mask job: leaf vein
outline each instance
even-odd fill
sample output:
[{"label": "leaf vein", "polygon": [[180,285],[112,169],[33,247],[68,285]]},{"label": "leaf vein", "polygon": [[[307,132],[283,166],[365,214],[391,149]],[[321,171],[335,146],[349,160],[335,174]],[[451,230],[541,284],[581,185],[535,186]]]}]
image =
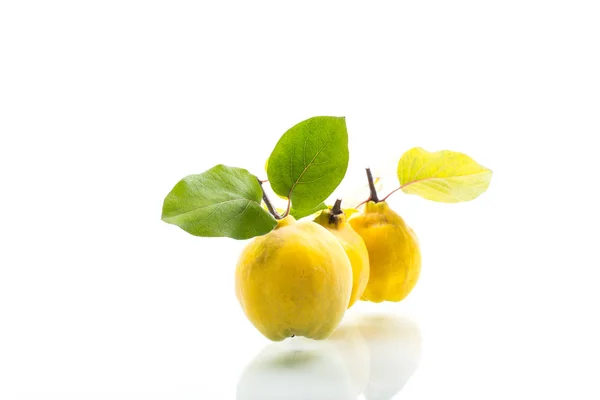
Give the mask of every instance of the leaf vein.
[{"label": "leaf vein", "polygon": [[325,148],[333,136],[333,134],[330,134],[327,139],[309,163],[309,164],[305,166],[302,172],[297,179],[293,184],[288,193],[288,198],[292,196],[291,195],[294,189],[305,173],[312,164],[314,161]]},{"label": "leaf vein", "polygon": [[[215,203],[202,206],[194,208],[190,210],[183,212],[177,214],[172,216],[166,217],[168,219],[177,219],[177,218],[197,211],[208,207],[214,206],[218,206],[217,209],[223,205],[224,204],[236,201],[249,201],[248,199],[240,198],[236,199],[235,199],[224,201],[219,203]],[[208,216],[212,216],[212,214],[217,210],[215,210]],[[207,217],[203,218],[201,219],[206,219]]]},{"label": "leaf vein", "polygon": [[249,200],[246,206],[241,212],[226,220],[223,224],[227,224],[228,223],[234,219],[238,217],[239,217],[244,214],[249,207],[251,203]]}]

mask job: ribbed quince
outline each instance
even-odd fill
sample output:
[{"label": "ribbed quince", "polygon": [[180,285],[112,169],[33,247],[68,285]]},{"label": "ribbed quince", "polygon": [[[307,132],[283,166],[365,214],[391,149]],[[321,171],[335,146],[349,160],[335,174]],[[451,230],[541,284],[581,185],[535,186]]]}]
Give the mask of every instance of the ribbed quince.
[{"label": "ribbed quince", "polygon": [[345,214],[341,209],[341,200],[338,200],[332,208],[323,210],[314,221],[329,230],[339,241],[342,245],[352,267],[353,275],[353,285],[348,307],[349,308],[361,297],[367,285],[369,278],[369,256],[364,241],[352,228],[347,222]]},{"label": "ribbed quince", "polygon": [[364,213],[351,215],[349,222],[352,227],[363,239],[368,250],[370,266],[370,277],[366,288],[362,296],[363,300],[375,302],[390,301],[397,302],[405,298],[414,287],[419,277],[421,265],[421,256],[417,237],[400,216],[391,209],[385,201],[367,201]]},{"label": "ribbed quince", "polygon": [[288,337],[303,336],[314,339],[325,339],[333,332],[340,322],[348,305],[352,289],[352,268],[341,244],[328,230],[311,221],[297,222],[291,215],[279,220],[276,228],[265,235],[255,238],[242,252],[236,270],[236,294],[244,312],[255,327],[268,338],[274,341],[280,341]]}]

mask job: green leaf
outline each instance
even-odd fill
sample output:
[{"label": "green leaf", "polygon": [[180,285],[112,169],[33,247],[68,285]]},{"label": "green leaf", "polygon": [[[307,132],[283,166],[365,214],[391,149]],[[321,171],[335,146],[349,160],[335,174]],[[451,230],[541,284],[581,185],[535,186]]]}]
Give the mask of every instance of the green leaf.
[{"label": "green leaf", "polygon": [[161,220],[178,226],[192,235],[208,237],[228,237],[236,239],[246,239],[268,233],[276,226],[276,219],[261,207],[262,197],[262,190],[255,176],[244,169],[218,165],[200,174],[190,175],[179,181],[167,196],[164,201]]},{"label": "green leaf", "polygon": [[414,148],[403,154],[399,162],[397,171],[402,191],[409,194],[415,194],[433,201],[451,203],[469,201],[474,199],[487,190],[492,176],[492,171],[480,165],[467,155],[457,152],[445,150],[436,152],[429,152],[421,148]]},{"label": "green leaf", "polygon": [[296,220],[300,219],[318,212],[324,209],[329,208],[323,202],[319,204],[314,208],[309,210],[297,210],[293,208],[291,208],[290,213]]},{"label": "green leaf", "polygon": [[332,193],[342,180],[347,170],[349,156],[348,149],[348,138],[345,118],[320,116],[311,118],[301,122],[290,129],[282,136],[268,159],[267,173],[270,184],[275,193],[291,199],[294,210],[311,210],[316,207]]}]

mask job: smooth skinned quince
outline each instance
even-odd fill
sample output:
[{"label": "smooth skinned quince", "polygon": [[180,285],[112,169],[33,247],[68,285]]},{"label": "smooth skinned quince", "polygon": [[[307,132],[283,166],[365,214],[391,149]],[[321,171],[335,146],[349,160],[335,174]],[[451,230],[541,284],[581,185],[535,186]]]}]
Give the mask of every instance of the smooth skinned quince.
[{"label": "smooth skinned quince", "polygon": [[348,307],[349,308],[361,297],[367,285],[369,278],[369,257],[366,246],[363,240],[352,228],[346,221],[346,216],[340,208],[341,201],[338,200],[332,209],[323,210],[314,221],[329,230],[339,241],[342,245],[352,267],[353,275],[353,285]]},{"label": "smooth skinned quince", "polygon": [[369,201],[366,205],[364,213],[352,215],[349,222],[352,227],[363,239],[368,250],[370,266],[370,275],[368,283],[361,299],[374,302],[390,301],[397,302],[405,298],[414,287],[419,277],[421,265],[421,256],[417,237],[412,230],[399,215],[389,208],[388,204],[384,201],[379,202]]},{"label": "smooth skinned quince", "polygon": [[326,339],[339,324],[348,305],[352,289],[352,267],[340,242],[326,229],[311,221],[297,222],[291,215],[279,220],[276,228],[265,235],[255,238],[243,251],[238,261],[235,280],[236,294],[244,312],[253,325],[265,336],[274,341],[280,341],[288,337],[302,336],[314,339]]}]

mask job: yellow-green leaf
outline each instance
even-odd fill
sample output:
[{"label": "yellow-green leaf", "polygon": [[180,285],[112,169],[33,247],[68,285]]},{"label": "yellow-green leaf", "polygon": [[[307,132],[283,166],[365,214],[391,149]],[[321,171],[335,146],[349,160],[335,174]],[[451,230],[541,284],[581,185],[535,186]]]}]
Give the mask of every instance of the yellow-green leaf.
[{"label": "yellow-green leaf", "polygon": [[433,201],[451,203],[469,201],[474,199],[487,190],[492,176],[492,171],[476,162],[467,155],[457,152],[445,150],[434,152],[429,152],[421,148],[414,148],[403,154],[399,162],[397,171],[402,191],[408,194],[415,194]]}]

